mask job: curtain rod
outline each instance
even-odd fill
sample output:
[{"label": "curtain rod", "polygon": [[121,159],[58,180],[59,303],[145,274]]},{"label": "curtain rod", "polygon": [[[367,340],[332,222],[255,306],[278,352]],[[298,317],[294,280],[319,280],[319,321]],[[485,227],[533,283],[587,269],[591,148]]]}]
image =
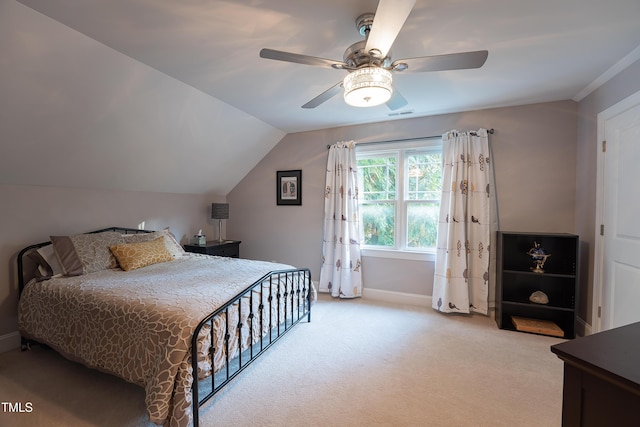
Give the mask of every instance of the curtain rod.
[{"label": "curtain rod", "polygon": [[[428,136],[409,138],[390,140],[376,141],[368,142],[356,143],[356,145],[367,145],[371,144],[390,143],[404,142],[411,141],[427,139],[431,139],[442,138],[442,135],[431,135],[433,136]],[[487,130],[487,134],[494,134],[495,130],[492,128]],[[470,134],[476,136],[476,132],[470,132]],[[328,149],[332,146],[328,144],[326,149]]]}]

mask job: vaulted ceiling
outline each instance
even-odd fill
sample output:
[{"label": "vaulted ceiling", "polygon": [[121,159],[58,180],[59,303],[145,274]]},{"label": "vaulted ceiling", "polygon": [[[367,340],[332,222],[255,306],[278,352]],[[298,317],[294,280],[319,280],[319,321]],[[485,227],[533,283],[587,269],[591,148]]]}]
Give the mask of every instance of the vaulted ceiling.
[{"label": "vaulted ceiling", "polygon": [[479,69],[413,73],[407,71],[394,73],[394,86],[409,103],[395,112],[383,105],[370,108],[347,107],[340,93],[314,109],[300,107],[344,78],[346,71],[264,59],[258,55],[262,47],[341,61],[346,48],[362,39],[354,22],[360,14],[376,11],[378,0],[0,0],[0,184],[38,185],[143,191],[225,195],[288,133],[462,111],[570,99],[578,101],[609,76],[640,57],[640,0],[535,0],[417,0],[391,49],[392,60],[488,49],[488,61]]},{"label": "vaulted ceiling", "polygon": [[545,0],[529,1],[497,0],[418,0],[392,47],[393,59],[487,49],[490,55],[481,69],[420,73],[395,73],[394,84],[408,101],[408,106],[392,112],[385,105],[364,109],[347,106],[339,95],[314,109],[301,109],[303,104],[341,80],[347,72],[259,58],[259,50],[264,47],[342,61],[345,48],[361,39],[354,22],[361,13],[376,11],[378,0],[329,0],[307,1],[279,0],[242,0],[224,1],[200,0],[18,0],[24,4],[112,48],[179,80],[285,132],[291,132],[483,108],[568,99],[578,100],[588,92],[589,85],[614,65],[640,46],[640,2],[636,0]]}]

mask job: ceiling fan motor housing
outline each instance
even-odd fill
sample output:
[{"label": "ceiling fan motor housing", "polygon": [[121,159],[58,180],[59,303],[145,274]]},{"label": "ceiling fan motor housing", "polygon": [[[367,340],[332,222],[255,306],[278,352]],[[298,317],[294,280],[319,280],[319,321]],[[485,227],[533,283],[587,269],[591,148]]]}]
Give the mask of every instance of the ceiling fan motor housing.
[{"label": "ceiling fan motor housing", "polygon": [[343,56],[343,60],[350,68],[355,69],[365,66],[376,66],[384,68],[389,68],[391,64],[390,53],[384,58],[378,58],[365,51],[366,39],[353,44],[346,49]]},{"label": "ceiling fan motor housing", "polygon": [[355,23],[356,23],[356,27],[361,35],[366,38],[370,31],[373,24],[374,19],[375,15],[374,13],[364,13],[357,17]]}]

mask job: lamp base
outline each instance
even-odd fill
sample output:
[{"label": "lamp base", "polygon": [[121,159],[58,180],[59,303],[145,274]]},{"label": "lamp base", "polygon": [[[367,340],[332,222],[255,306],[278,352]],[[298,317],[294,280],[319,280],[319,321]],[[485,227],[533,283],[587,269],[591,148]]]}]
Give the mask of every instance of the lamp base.
[{"label": "lamp base", "polygon": [[220,243],[226,242],[224,241],[226,240],[222,238],[222,221],[220,218],[219,221],[218,234],[218,238],[217,242]]}]

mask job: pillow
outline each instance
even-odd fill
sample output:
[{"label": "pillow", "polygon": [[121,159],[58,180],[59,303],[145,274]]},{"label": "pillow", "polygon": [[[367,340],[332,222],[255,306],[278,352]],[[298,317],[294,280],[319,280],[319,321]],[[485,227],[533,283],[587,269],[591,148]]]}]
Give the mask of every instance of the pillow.
[{"label": "pillow", "polygon": [[56,276],[63,275],[63,270],[57,258],[52,245],[48,245],[42,247],[35,251],[29,252],[28,257],[39,267],[35,273],[35,276],[40,279],[43,280]]},{"label": "pillow", "polygon": [[174,235],[170,232],[168,228],[162,230],[149,233],[125,234],[123,237],[125,243],[132,243],[145,242],[157,239],[159,237],[164,237],[164,242],[169,252],[174,258],[179,257],[185,254],[185,252],[181,245],[178,243]]},{"label": "pillow", "polygon": [[49,266],[52,272],[53,276],[61,275],[64,273],[61,265],[55,253],[53,245],[48,245],[38,249],[37,252]]},{"label": "pillow", "polygon": [[37,267],[33,272],[33,276],[37,281],[41,281],[50,279],[53,275],[52,269],[49,265],[44,259],[37,251],[32,251],[34,252],[29,252],[27,256]]},{"label": "pillow", "polygon": [[134,243],[127,243],[111,246],[110,250],[117,260],[120,266],[123,270],[128,271],[154,264],[173,260],[174,258],[170,252],[166,248],[164,235],[151,241]]},{"label": "pillow", "polygon": [[107,232],[75,235],[73,236],[51,236],[52,245],[58,259],[62,267],[64,274],[68,276],[75,276],[97,271],[115,268],[118,266],[117,261],[109,249],[110,246],[124,242],[122,235],[117,232],[109,231]]}]

